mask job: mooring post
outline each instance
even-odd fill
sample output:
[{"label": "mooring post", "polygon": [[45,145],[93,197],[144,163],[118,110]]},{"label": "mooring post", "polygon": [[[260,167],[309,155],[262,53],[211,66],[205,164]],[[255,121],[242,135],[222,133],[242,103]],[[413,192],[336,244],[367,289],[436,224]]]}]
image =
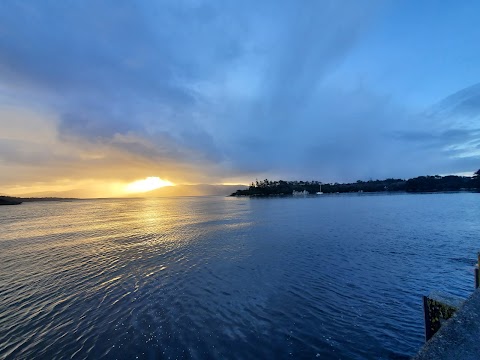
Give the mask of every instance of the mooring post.
[{"label": "mooring post", "polygon": [[457,310],[457,306],[452,304],[448,304],[442,300],[442,301],[433,298],[428,296],[423,296],[424,315],[425,323],[425,341],[427,342],[440,328],[444,322],[452,317]]},{"label": "mooring post", "polygon": [[430,313],[428,303],[428,298],[425,296],[423,296],[423,304],[424,314],[425,334],[425,342],[427,342],[433,335],[431,328]]}]

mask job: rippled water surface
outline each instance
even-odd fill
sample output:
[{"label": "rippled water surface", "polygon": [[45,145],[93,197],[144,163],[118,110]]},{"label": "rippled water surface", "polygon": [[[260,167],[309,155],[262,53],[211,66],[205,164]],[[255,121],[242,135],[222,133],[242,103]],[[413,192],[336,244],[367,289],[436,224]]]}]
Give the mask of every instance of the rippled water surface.
[{"label": "rippled water surface", "polygon": [[177,358],[210,359],[298,358],[345,359],[402,359],[414,354],[423,342],[423,318],[421,296],[435,289],[456,296],[467,297],[473,290],[473,270],[480,237],[480,194],[461,194],[331,196],[261,199],[215,197],[111,200],[33,203],[0,207],[0,359],[173,359]]}]

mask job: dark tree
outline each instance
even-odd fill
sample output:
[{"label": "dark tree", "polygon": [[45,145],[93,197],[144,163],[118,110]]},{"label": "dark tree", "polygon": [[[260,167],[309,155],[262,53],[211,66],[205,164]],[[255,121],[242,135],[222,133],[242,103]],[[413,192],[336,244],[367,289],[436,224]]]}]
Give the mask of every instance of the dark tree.
[{"label": "dark tree", "polygon": [[[470,191],[476,189],[480,189],[480,169],[471,177],[451,175],[443,176],[438,175],[430,176],[421,176],[406,180],[389,178],[384,180],[371,180],[366,181],[358,180],[354,183],[346,183],[342,184],[336,183],[322,183],[322,192],[327,194],[330,193],[338,193],[363,192],[367,193],[374,192],[433,192],[456,191]],[[271,181],[266,179],[262,181],[256,181],[250,185],[249,189],[236,191],[232,196],[274,196],[291,195],[293,191],[306,191],[311,194],[316,194],[319,188],[320,181],[283,181],[285,180]]]},{"label": "dark tree", "polygon": [[480,189],[480,169],[478,170],[474,173],[473,178],[474,187],[477,187],[475,188]]}]

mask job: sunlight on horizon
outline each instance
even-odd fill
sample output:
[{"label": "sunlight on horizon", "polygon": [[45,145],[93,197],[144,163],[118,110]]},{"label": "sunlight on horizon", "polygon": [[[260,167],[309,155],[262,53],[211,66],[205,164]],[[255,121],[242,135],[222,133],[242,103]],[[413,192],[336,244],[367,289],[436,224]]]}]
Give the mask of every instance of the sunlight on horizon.
[{"label": "sunlight on horizon", "polygon": [[147,178],[140,180],[135,181],[126,185],[124,189],[125,193],[139,193],[146,192],[160,188],[168,186],[175,186],[171,181],[161,179],[158,177],[147,177]]}]

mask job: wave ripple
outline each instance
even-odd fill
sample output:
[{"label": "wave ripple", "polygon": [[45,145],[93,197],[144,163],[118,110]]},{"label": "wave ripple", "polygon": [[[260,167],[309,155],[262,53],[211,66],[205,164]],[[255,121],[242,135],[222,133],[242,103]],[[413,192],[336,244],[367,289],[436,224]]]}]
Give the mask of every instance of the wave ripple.
[{"label": "wave ripple", "polygon": [[421,296],[433,289],[464,297],[471,292],[473,262],[467,259],[476,252],[480,213],[477,194],[441,194],[437,195],[353,196],[325,196],[321,198],[236,199],[211,197],[201,198],[106,200],[48,203],[25,203],[20,207],[0,207],[0,359],[136,359],[211,359],[294,358],[402,359],[413,355],[423,342]]}]

